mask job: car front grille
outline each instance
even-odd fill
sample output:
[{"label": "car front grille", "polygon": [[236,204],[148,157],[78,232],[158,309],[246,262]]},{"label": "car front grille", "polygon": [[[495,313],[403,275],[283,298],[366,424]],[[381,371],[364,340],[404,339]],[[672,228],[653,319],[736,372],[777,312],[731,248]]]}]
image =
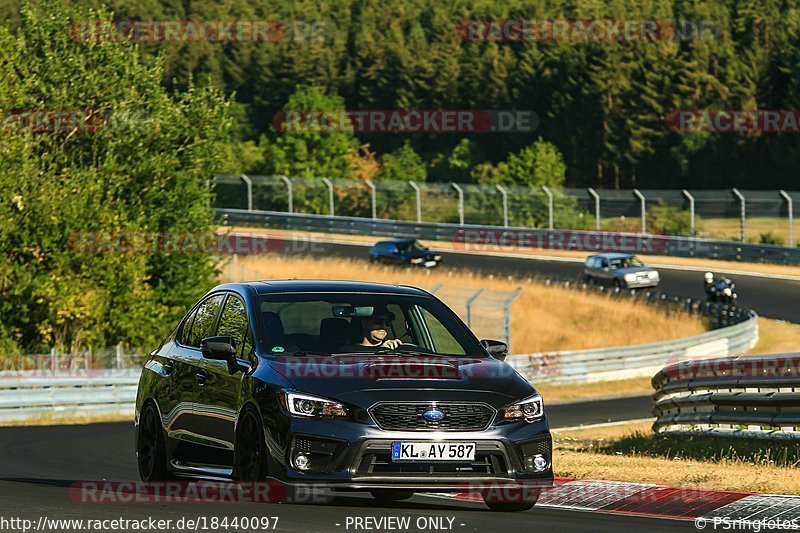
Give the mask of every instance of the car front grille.
[{"label": "car front grille", "polygon": [[438,479],[468,477],[509,477],[509,459],[503,445],[498,442],[478,442],[474,461],[453,463],[443,462],[394,462],[391,458],[391,442],[379,441],[372,441],[364,444],[357,457],[354,474],[355,478],[434,478]]},{"label": "car front grille", "polygon": [[[386,430],[419,431],[478,431],[486,429],[494,417],[496,412],[491,406],[481,403],[436,403],[430,402],[408,403],[387,403],[375,404],[369,411],[373,419],[380,428]],[[444,414],[440,421],[427,421],[422,414],[434,408]]]}]

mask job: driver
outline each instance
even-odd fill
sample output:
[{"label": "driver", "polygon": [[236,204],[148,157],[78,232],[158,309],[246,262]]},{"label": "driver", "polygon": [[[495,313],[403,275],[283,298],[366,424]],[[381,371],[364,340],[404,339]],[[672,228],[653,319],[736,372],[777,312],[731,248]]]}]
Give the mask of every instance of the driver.
[{"label": "driver", "polygon": [[391,349],[395,349],[403,343],[400,339],[387,339],[389,333],[388,329],[390,324],[395,319],[395,315],[386,308],[386,306],[381,305],[375,306],[371,315],[361,319],[362,339],[359,343],[349,348],[369,347],[374,348],[385,347]]}]

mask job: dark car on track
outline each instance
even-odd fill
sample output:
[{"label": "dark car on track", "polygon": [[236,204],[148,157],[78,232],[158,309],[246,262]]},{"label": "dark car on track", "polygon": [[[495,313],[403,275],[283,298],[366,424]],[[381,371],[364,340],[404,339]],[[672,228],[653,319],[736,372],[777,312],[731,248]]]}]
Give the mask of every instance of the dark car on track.
[{"label": "dark car on track", "polygon": [[621,289],[630,289],[654,287],[660,283],[660,276],[657,270],[646,266],[635,255],[627,253],[602,253],[589,256],[585,262],[582,274],[582,282],[592,285],[604,285],[611,286]]},{"label": "dark car on track", "polygon": [[[415,492],[452,492],[479,487],[489,508],[510,511],[528,509],[534,505],[540,488],[552,486],[552,441],[541,398],[531,384],[504,362],[508,346],[498,341],[480,341],[446,305],[429,293],[413,287],[371,283],[295,280],[223,284],[213,289],[191,309],[145,363],[136,399],[135,436],[139,476],[146,481],[188,476],[219,476],[248,481],[277,480],[294,486],[312,483],[332,489],[370,491],[377,500],[407,499]],[[376,346],[363,344],[372,335],[385,340]],[[487,492],[487,488],[500,486],[502,491]]]},{"label": "dark car on track", "polygon": [[431,268],[439,265],[442,259],[441,255],[432,251],[415,239],[394,239],[377,242],[370,250],[370,261],[388,264],[415,266],[426,268]]}]

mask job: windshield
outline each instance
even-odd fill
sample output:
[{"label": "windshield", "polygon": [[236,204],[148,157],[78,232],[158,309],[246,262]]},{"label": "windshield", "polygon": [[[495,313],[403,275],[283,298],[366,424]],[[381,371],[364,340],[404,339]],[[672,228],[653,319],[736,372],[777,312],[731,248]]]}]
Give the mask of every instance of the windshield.
[{"label": "windshield", "polygon": [[273,294],[264,296],[260,301],[261,323],[267,350],[276,356],[302,352],[329,354],[375,353],[398,354],[447,355],[482,357],[487,355],[459,318],[441,302],[433,298],[390,294],[365,294],[361,293],[315,294]]},{"label": "windshield", "polygon": [[643,267],[644,265],[637,257],[633,256],[629,257],[625,257],[617,258],[610,259],[610,268],[614,270],[622,268]]},{"label": "windshield", "polygon": [[417,241],[409,241],[407,242],[399,242],[397,245],[399,250],[403,252],[408,252],[425,251],[429,249]]}]

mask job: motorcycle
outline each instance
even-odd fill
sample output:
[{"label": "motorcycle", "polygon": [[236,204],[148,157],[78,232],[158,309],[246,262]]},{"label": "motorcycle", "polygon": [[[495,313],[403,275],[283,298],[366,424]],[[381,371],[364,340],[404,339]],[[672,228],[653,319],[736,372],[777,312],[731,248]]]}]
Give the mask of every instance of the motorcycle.
[{"label": "motorcycle", "polygon": [[706,286],[706,297],[708,302],[719,303],[729,305],[735,305],[738,295],[735,290],[735,283],[731,280],[727,278],[723,278],[716,281],[712,284]]}]

